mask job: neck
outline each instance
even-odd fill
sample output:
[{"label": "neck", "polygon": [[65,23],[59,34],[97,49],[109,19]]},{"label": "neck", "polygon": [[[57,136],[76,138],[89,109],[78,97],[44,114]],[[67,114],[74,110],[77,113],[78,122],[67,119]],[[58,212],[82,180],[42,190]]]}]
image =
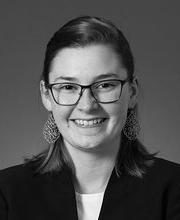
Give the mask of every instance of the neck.
[{"label": "neck", "polygon": [[75,190],[80,193],[97,193],[105,191],[105,190],[113,169],[115,165],[116,159],[118,153],[120,140],[119,140],[115,142],[117,143],[111,143],[108,145],[101,148],[84,150],[73,147],[67,144],[65,144],[74,164],[75,170],[74,182]]}]

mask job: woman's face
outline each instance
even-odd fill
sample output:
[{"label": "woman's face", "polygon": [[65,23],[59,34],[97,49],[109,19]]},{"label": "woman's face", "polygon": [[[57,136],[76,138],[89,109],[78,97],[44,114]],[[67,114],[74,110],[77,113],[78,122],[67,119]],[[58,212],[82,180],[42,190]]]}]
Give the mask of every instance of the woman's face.
[{"label": "woman's face", "polygon": [[[78,103],[72,106],[66,106],[58,105],[53,99],[51,93],[47,91],[42,82],[41,83],[41,92],[44,105],[48,111],[52,111],[58,128],[64,139],[65,144],[73,147],[86,150],[101,147],[107,145],[111,147],[115,142],[117,143],[120,139],[120,134],[126,119],[128,108],[134,107],[137,91],[137,83],[131,83],[133,84],[126,83],[123,87],[120,99],[117,102],[106,104],[96,102],[89,89],[85,89]],[[110,46],[98,44],[100,45],[92,45],[84,47],[72,48],[67,48],[60,50],[52,61],[49,78],[49,84],[58,83],[71,82],[83,85],[88,85],[101,80],[114,79],[127,80],[127,72],[115,51]],[[99,124],[95,120],[99,119]]]}]

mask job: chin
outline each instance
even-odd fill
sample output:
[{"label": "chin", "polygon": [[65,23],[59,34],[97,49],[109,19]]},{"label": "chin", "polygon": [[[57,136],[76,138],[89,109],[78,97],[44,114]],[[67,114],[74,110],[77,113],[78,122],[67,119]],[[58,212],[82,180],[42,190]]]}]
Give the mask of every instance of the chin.
[{"label": "chin", "polygon": [[104,141],[97,141],[93,142],[92,139],[88,141],[87,140],[83,142],[79,143],[76,143],[74,146],[78,149],[84,151],[92,151],[93,149],[95,150],[99,149],[103,146],[105,145]]},{"label": "chin", "polygon": [[82,145],[84,146],[79,145],[75,147],[78,148],[76,149],[86,152],[93,152],[97,151],[100,147],[100,146],[95,145],[87,146]]}]

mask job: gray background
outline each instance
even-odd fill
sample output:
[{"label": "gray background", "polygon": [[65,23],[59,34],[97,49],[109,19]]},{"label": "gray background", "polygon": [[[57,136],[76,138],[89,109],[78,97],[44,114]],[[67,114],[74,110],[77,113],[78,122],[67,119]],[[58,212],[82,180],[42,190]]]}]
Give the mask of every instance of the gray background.
[{"label": "gray background", "polygon": [[123,30],[130,42],[135,57],[136,67],[136,71],[141,83],[141,94],[139,98],[140,106],[140,119],[142,127],[142,139],[144,143],[151,152],[160,151],[159,156],[176,162],[180,162],[180,60],[180,1],[168,1],[164,0],[160,1],[148,1],[144,0],[140,1],[126,0],[108,1],[102,0],[98,1],[70,1],[66,0],[50,1],[43,0],[31,1],[1,0],[0,7],[0,104],[0,169],[20,163],[21,163],[24,156],[28,156],[39,153],[46,145],[42,135],[42,127],[47,117],[47,113],[42,106],[39,94],[39,79],[42,69],[42,65],[44,57],[45,45],[55,30],[62,24],[75,16],[88,14],[105,17],[110,19]]}]

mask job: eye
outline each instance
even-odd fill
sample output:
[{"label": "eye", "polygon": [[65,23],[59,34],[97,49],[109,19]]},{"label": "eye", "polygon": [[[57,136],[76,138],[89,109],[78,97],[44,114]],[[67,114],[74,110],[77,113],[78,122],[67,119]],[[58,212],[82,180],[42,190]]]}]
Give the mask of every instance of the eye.
[{"label": "eye", "polygon": [[71,84],[67,84],[60,87],[62,88],[59,89],[64,90],[76,90],[77,88],[77,86]]},{"label": "eye", "polygon": [[108,88],[114,85],[111,84],[109,83],[103,83],[99,85],[98,88]]},{"label": "eye", "polygon": [[103,82],[97,85],[97,89],[105,89],[103,90],[107,89],[111,89],[113,88],[118,84],[115,82],[109,81],[107,82]]},{"label": "eye", "polygon": [[79,90],[79,86],[75,84],[57,84],[54,86],[54,90],[55,89],[62,92],[63,91],[64,92],[68,91],[66,92],[72,92],[70,91],[74,92],[78,90]]}]

